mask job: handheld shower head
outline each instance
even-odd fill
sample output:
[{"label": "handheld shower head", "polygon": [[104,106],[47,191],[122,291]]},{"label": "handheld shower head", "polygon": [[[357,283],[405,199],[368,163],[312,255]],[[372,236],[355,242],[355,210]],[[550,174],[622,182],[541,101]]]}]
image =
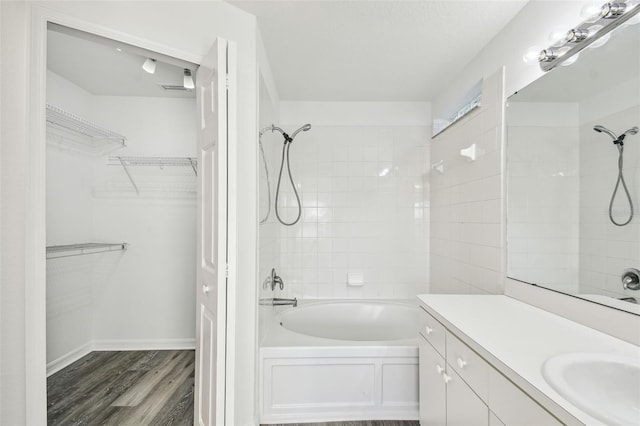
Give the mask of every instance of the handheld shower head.
[{"label": "handheld shower head", "polygon": [[630,129],[624,132],[624,134],[636,135],[639,131],[639,128],[636,126],[635,126]]},{"label": "handheld shower head", "polygon": [[603,126],[599,125],[595,125],[593,129],[594,129],[594,131],[601,133],[603,132],[609,135],[614,141],[618,139],[618,136],[614,133],[608,129]]},{"label": "handheld shower head", "polygon": [[298,133],[302,131],[307,131],[311,129],[311,124],[307,123],[292,133],[291,137],[292,141]]}]

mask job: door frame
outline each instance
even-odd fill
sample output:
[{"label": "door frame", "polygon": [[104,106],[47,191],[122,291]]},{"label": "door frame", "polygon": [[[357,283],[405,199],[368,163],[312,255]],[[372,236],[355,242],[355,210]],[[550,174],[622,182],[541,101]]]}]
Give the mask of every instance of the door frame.
[{"label": "door frame", "polygon": [[[78,18],[41,5],[29,5],[29,27],[28,31],[29,53],[27,59],[29,63],[28,124],[26,145],[28,158],[25,230],[25,272],[25,364],[26,424],[47,424],[46,353],[46,257],[44,248],[46,244],[46,82],[47,23],[51,22],[147,49],[156,52],[194,63],[199,64],[202,58],[183,50],[177,49]],[[233,375],[227,375],[228,379],[225,393],[229,393],[229,389],[233,389]],[[228,401],[227,409],[233,410]],[[234,161],[235,155],[228,160]]]}]

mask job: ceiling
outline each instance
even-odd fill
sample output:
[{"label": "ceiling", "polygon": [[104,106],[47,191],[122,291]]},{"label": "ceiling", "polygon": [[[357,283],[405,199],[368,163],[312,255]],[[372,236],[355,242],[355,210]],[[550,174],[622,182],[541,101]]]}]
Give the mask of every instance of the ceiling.
[{"label": "ceiling", "polygon": [[[440,0],[260,0],[256,1],[230,0],[231,4],[257,16],[260,29],[281,99],[295,101],[428,101],[433,99],[474,57],[523,7],[527,0]],[[95,95],[193,97],[193,91],[165,91],[159,85],[182,85],[182,67],[159,59],[155,75],[151,75],[140,69],[149,52],[88,34],[59,27],[56,31],[48,31],[48,68]]]},{"label": "ceiling", "polygon": [[[92,94],[100,96],[132,96],[194,98],[196,93],[192,90],[186,91],[164,90],[161,85],[183,86],[183,71],[186,66],[195,71],[195,65],[169,58],[142,49],[90,34],[60,26],[50,26],[47,38],[47,68],[56,73]],[[142,65],[148,56],[158,59],[155,74],[149,74],[142,69]]]},{"label": "ceiling", "polygon": [[527,0],[504,0],[500,1],[472,0],[463,1],[443,0],[232,0],[226,0],[231,4],[256,16],[281,100],[301,101],[431,101],[521,9]]}]

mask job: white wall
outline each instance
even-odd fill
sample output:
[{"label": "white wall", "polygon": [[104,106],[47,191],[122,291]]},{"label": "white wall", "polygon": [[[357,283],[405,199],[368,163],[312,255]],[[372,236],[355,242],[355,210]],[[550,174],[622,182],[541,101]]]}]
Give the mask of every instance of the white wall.
[{"label": "white wall", "polygon": [[529,48],[536,46],[541,49],[549,46],[549,32],[559,29],[566,31],[581,21],[580,14],[582,8],[586,2],[578,0],[553,1],[545,0],[531,0],[489,43],[480,50],[476,56],[464,69],[459,75],[452,77],[451,81],[442,83],[443,90],[433,101],[433,115],[437,117],[448,105],[461,96],[481,78],[486,78],[493,74],[500,67],[505,66],[505,92],[507,97],[543,75],[537,63],[527,64],[523,61],[523,56]]},{"label": "white wall", "polygon": [[[198,63],[218,36],[236,41],[238,46],[238,94],[237,115],[238,148],[237,183],[239,196],[237,200],[238,223],[237,238],[240,246],[250,248],[243,251],[242,268],[232,270],[234,281],[240,283],[234,290],[235,317],[230,322],[236,328],[229,355],[235,363],[231,372],[237,398],[229,417],[235,424],[252,424],[255,420],[255,403],[248,395],[254,395],[255,348],[256,252],[255,248],[257,215],[255,205],[257,163],[256,142],[256,37],[255,18],[223,2],[112,2],[108,1],[80,2],[51,1],[33,2],[2,2],[2,87],[10,89],[2,91],[2,280],[3,284],[2,313],[3,334],[2,355],[1,423],[6,424],[43,424],[45,420],[45,310],[44,287],[44,254],[40,265],[26,265],[23,259],[38,259],[35,246],[41,242],[37,231],[44,228],[44,199],[39,200],[36,182],[41,185],[45,179],[37,174],[41,166],[38,146],[29,144],[31,136],[29,118],[36,116],[28,109],[30,104],[39,112],[37,86],[29,88],[31,71],[36,83],[41,62],[32,62],[30,46],[41,46],[43,39],[32,40],[31,23],[37,24],[42,35],[45,22],[39,18],[49,15],[54,21]],[[28,155],[29,148],[34,148],[32,155]]]},{"label": "white wall", "polygon": [[[430,240],[431,248],[430,289],[432,293],[499,294],[503,292],[503,248],[502,205],[503,201],[502,174],[503,81],[504,73],[500,70],[483,82],[481,106],[437,136],[430,142],[431,164],[443,164],[443,173],[431,170],[431,231]],[[473,144],[477,145],[478,157],[474,162],[460,156],[460,150],[468,148]]]},{"label": "white wall", "polygon": [[[532,0],[522,10],[491,42],[487,44],[459,75],[443,85],[444,89],[433,102],[434,117],[439,115],[452,101],[466,92],[480,78],[489,76],[499,67],[505,66],[505,79],[504,92],[507,96],[522,88],[543,74],[537,64],[527,65],[522,58],[525,52],[532,46],[543,48],[549,45],[548,34],[555,29],[567,30],[581,21],[580,12],[584,5],[583,1],[544,1]],[[536,305],[609,333],[637,342],[637,317],[608,309],[602,309],[597,305],[507,279],[506,294]],[[500,226],[505,226],[501,212],[492,215]],[[451,154],[456,152],[452,145]],[[504,273],[499,279],[505,280]],[[436,160],[432,151],[432,161]]]},{"label": "white wall", "polygon": [[[47,365],[64,356],[71,355],[67,362],[85,353],[92,340],[92,291],[93,259],[84,256],[47,260]],[[93,210],[92,195],[94,158],[64,150],[64,145],[56,135],[48,137],[47,152],[47,208],[46,212],[47,246],[71,244],[93,241]],[[54,73],[47,72],[47,102],[76,114],[88,113],[92,106],[93,95]]]},{"label": "white wall", "polygon": [[[311,131],[299,133],[290,149],[292,171],[304,207],[300,222],[290,227],[280,225],[282,277],[285,282],[286,297],[313,298],[387,298],[408,299],[426,290],[428,282],[428,225],[429,218],[427,169],[429,163],[428,150],[430,110],[428,103],[379,103],[281,102],[282,128],[291,132],[305,123],[312,123]],[[280,199],[281,215],[288,223],[297,216],[297,204],[284,170]],[[348,274],[360,276],[362,286],[347,286]],[[282,138],[276,138],[277,151],[282,150]],[[277,171],[280,165],[280,158],[270,167]]]}]

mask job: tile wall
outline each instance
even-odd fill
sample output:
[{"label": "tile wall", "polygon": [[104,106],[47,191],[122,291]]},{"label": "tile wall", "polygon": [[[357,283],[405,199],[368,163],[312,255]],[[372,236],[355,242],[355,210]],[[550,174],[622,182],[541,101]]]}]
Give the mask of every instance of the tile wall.
[{"label": "tile wall", "polygon": [[[636,77],[628,81],[617,85],[604,93],[580,102],[581,122],[579,130],[581,143],[580,156],[581,179],[580,194],[580,254],[579,271],[580,293],[601,294],[613,297],[637,296],[637,291],[623,290],[620,276],[626,268],[640,268],[640,211],[640,134],[625,137],[623,173],[634,204],[635,215],[629,224],[621,227],[611,223],[608,214],[609,202],[616,183],[618,172],[618,151],[608,136],[594,131],[592,127],[598,123],[619,134],[634,126],[640,126],[640,108],[637,103],[640,96],[640,78]],[[625,222],[629,214],[629,206],[621,185],[613,204],[613,215],[617,222]]]},{"label": "tile wall", "polygon": [[[310,131],[299,134],[290,148],[291,170],[303,204],[301,221],[293,226],[278,225],[279,235],[281,275],[286,285],[283,295],[287,297],[314,298],[389,298],[408,299],[427,290],[429,263],[429,205],[428,198],[429,126],[314,125]],[[284,221],[293,221],[297,214],[296,202],[284,168],[279,203]],[[273,194],[275,194],[280,158],[269,165]]]},{"label": "tile wall", "polygon": [[579,159],[578,104],[572,103],[516,102],[511,100],[507,109],[508,120],[507,137],[508,151],[507,174],[508,210],[507,225],[508,264],[507,275],[524,281],[552,287],[559,290],[573,293],[578,290],[579,236]]},{"label": "tile wall", "polygon": [[[504,276],[502,202],[502,122],[504,75],[502,70],[484,81],[481,107],[475,110],[432,140],[430,159],[431,165],[443,164],[443,172],[430,170],[431,191],[430,278],[430,292],[435,293],[448,293],[487,294],[502,293]],[[480,152],[478,158],[472,162],[460,156],[460,150],[468,147],[475,143]]]}]

